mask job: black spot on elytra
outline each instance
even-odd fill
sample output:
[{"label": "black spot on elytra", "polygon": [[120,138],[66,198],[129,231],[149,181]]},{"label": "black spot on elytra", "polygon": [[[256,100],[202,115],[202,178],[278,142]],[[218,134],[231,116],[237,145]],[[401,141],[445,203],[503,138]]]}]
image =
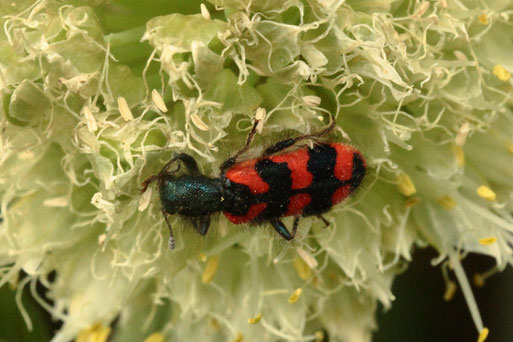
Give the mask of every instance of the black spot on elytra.
[{"label": "black spot on elytra", "polygon": [[259,219],[265,219],[282,216],[287,211],[290,197],[292,194],[291,189],[292,185],[291,170],[288,168],[287,163],[276,163],[269,159],[262,159],[255,164],[255,169],[264,182],[266,182],[269,186],[269,191],[262,196],[268,204],[265,210],[259,215]]},{"label": "black spot on elytra", "polygon": [[363,179],[366,173],[366,167],[360,154],[358,153],[353,153],[353,164],[351,178],[349,182],[351,185],[351,191],[353,191],[359,186]]},{"label": "black spot on elytra", "polygon": [[325,144],[320,144],[309,150],[309,160],[307,164],[307,170],[314,176],[311,184],[308,188],[308,193],[311,197],[311,202],[303,209],[303,216],[317,215],[327,211],[333,206],[331,198],[333,194],[342,183],[335,177],[334,173],[337,157],[337,151],[329,145]]}]

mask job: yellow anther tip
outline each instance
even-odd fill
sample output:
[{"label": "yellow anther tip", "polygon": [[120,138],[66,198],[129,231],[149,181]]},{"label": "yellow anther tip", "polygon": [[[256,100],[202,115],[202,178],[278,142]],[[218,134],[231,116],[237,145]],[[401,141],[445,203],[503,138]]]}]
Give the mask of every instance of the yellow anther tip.
[{"label": "yellow anther tip", "polygon": [[325,333],[322,331],[316,331],[314,335],[315,335],[315,342],[320,342],[324,340],[325,338]]},{"label": "yellow anther tip", "polygon": [[219,257],[217,256],[213,256],[209,258],[207,262],[204,270],[201,277],[201,281],[206,284],[207,283],[211,282],[217,272],[217,271],[219,264]]},{"label": "yellow anther tip", "polygon": [[457,286],[455,282],[451,281],[447,284],[447,287],[443,297],[445,301],[450,301],[453,299],[457,289]]},{"label": "yellow anther tip", "polygon": [[453,209],[457,204],[457,203],[452,197],[448,196],[443,196],[439,198],[438,197],[437,201],[440,206],[446,209]]},{"label": "yellow anther tip", "polygon": [[165,336],[160,333],[153,333],[144,340],[144,342],[164,342],[165,340]]},{"label": "yellow anther tip", "polygon": [[412,180],[409,175],[403,172],[402,172],[397,175],[397,185],[399,192],[405,196],[410,196],[415,194],[416,192],[416,188]]},{"label": "yellow anther tip", "polygon": [[483,185],[477,189],[477,194],[481,197],[489,201],[495,201],[496,197],[496,193],[488,187]]},{"label": "yellow anther tip", "polygon": [[489,333],[489,329],[485,327],[481,331],[478,338],[478,342],[484,342],[487,338]]},{"label": "yellow anther tip", "polygon": [[511,77],[511,73],[504,68],[503,66],[499,65],[495,65],[493,68],[492,72],[499,80],[504,81],[508,81]]},{"label": "yellow anther tip", "polygon": [[479,243],[482,245],[490,245],[496,242],[497,240],[497,238],[495,237],[489,237],[487,238],[483,238],[479,239]]},{"label": "yellow anther tip", "polygon": [[288,300],[289,303],[293,303],[297,302],[297,300],[301,297],[303,290],[300,288],[298,288],[292,293]]},{"label": "yellow anther tip", "polygon": [[485,279],[481,274],[475,273],[473,277],[473,282],[476,287],[483,287],[485,283]]},{"label": "yellow anther tip", "polygon": [[248,319],[248,323],[251,324],[256,324],[260,322],[262,316],[259,312],[256,316]]},{"label": "yellow anther tip", "polygon": [[205,262],[207,261],[207,257],[206,254],[202,253],[201,252],[198,256],[198,258],[201,262]]},{"label": "yellow anther tip", "polygon": [[299,277],[303,280],[305,280],[309,278],[312,272],[311,268],[308,266],[304,260],[298,257],[299,258],[296,258],[293,265],[295,270]]},{"label": "yellow anther tip", "polygon": [[239,334],[238,332],[234,340],[232,341],[235,342],[242,342],[244,339],[243,335],[241,335],[243,334],[239,332]]},{"label": "yellow anther tip", "polygon": [[487,25],[489,23],[488,18],[489,17],[485,14],[481,14],[483,15],[479,15],[478,18],[479,22],[483,25]]},{"label": "yellow anther tip", "polygon": [[111,331],[110,327],[98,323],[91,325],[88,329],[82,330],[76,340],[76,342],[89,342],[87,341],[103,342],[107,341]]}]

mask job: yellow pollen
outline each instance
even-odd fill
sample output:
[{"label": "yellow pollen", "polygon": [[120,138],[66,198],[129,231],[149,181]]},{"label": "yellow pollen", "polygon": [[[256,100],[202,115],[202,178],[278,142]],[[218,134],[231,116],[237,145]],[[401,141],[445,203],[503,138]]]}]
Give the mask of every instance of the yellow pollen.
[{"label": "yellow pollen", "polygon": [[437,199],[437,203],[442,207],[446,209],[453,209],[457,204],[457,203],[452,197],[448,196],[443,196]]},{"label": "yellow pollen", "polygon": [[478,18],[479,22],[483,25],[488,25],[489,23],[488,18],[486,14],[481,14],[483,15],[479,15]]},{"label": "yellow pollen", "polygon": [[311,268],[307,265],[305,261],[299,257],[295,257],[297,258],[294,261],[294,268],[299,277],[303,280],[304,280],[308,279],[311,275]]},{"label": "yellow pollen", "polygon": [[99,323],[94,323],[96,324],[91,325],[88,329],[82,330],[77,337],[76,342],[105,342],[108,338],[111,331],[110,327],[103,325]]},{"label": "yellow pollen", "polygon": [[314,335],[315,335],[315,342],[320,342],[324,341],[325,337],[325,333],[322,331],[316,331]]},{"label": "yellow pollen", "polygon": [[256,316],[248,319],[248,323],[251,324],[257,324],[261,319],[262,316],[259,312]]},{"label": "yellow pollen", "polygon": [[289,303],[293,303],[297,302],[297,300],[301,297],[303,290],[300,288],[298,288],[292,293],[288,300]]},{"label": "yellow pollen", "polygon": [[447,284],[446,290],[443,297],[445,301],[450,301],[453,299],[457,289],[457,286],[455,282],[451,281],[450,280]]},{"label": "yellow pollen", "polygon": [[165,340],[165,336],[160,333],[153,333],[144,340],[144,342],[164,342]]},{"label": "yellow pollen", "polygon": [[484,276],[478,273],[475,273],[473,276],[473,282],[476,287],[483,287],[485,283],[485,277],[482,277]]},{"label": "yellow pollen", "polygon": [[478,340],[478,342],[484,342],[487,338],[489,333],[489,329],[485,327],[486,328],[483,328],[479,335]]},{"label": "yellow pollen", "polygon": [[499,65],[495,65],[492,72],[499,80],[504,81],[508,81],[511,77],[511,73],[506,70],[503,66]]},{"label": "yellow pollen", "polygon": [[422,200],[418,197],[414,197],[412,198],[408,198],[405,203],[405,207],[408,208],[412,207],[419,203]]},{"label": "yellow pollen", "polygon": [[410,196],[416,193],[416,189],[409,175],[403,172],[397,174],[397,185],[399,192],[405,196]]},{"label": "yellow pollen", "polygon": [[234,340],[232,341],[235,342],[242,342],[244,339],[242,333],[238,332]]},{"label": "yellow pollen", "polygon": [[482,245],[490,245],[496,242],[497,240],[497,238],[495,237],[489,237],[487,238],[483,238],[479,239],[479,243]]},{"label": "yellow pollen", "polygon": [[201,281],[204,283],[209,283],[214,277],[217,271],[219,264],[219,258],[217,255],[209,258],[207,262],[204,270],[201,277]]},{"label": "yellow pollen", "polygon": [[198,258],[201,262],[205,262],[207,261],[207,257],[206,254],[202,253],[201,252],[198,256]]},{"label": "yellow pollen", "polygon": [[453,149],[457,164],[460,168],[464,167],[465,163],[465,157],[464,152],[461,146],[455,145]]},{"label": "yellow pollen", "polygon": [[477,189],[477,194],[481,197],[489,201],[495,201],[496,197],[496,193],[488,187],[483,185]]}]

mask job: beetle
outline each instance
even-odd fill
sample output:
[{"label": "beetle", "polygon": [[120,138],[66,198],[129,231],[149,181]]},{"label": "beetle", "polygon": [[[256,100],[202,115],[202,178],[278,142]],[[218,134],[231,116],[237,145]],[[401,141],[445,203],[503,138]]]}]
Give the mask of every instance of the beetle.
[{"label": "beetle", "polygon": [[[150,176],[142,182],[141,194],[152,182],[157,181],[163,214],[170,233],[169,248],[174,249],[174,240],[172,228],[168,220],[169,215],[178,214],[190,221],[200,235],[205,235],[210,227],[210,214],[222,211],[229,221],[235,224],[250,223],[270,223],[277,232],[286,240],[291,240],[295,237],[300,217],[316,215],[328,226],[328,222],[322,215],[355,191],[362,181],[366,173],[366,163],[361,153],[353,147],[341,143],[318,141],[322,137],[334,129],[335,121],[322,131],[280,141],[264,150],[260,157],[244,161],[239,161],[241,155],[247,152],[256,132],[259,120],[255,120],[244,146],[233,156],[221,164],[219,177],[209,177],[201,173],[193,157],[185,153],[177,153],[161,170],[158,174]],[[292,231],[289,231],[280,219],[286,216],[294,216]],[[314,140],[313,146],[303,146],[291,151],[285,152],[304,140]]]}]

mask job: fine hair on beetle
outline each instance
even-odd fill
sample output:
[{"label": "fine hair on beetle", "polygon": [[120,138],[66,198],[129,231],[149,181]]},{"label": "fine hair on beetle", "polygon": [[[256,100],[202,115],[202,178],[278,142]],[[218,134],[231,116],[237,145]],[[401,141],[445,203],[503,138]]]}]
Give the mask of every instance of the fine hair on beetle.
[{"label": "fine hair on beetle", "polygon": [[[335,118],[330,115],[330,121],[323,129],[301,135],[288,133],[293,137],[280,140],[273,144],[267,144],[258,156],[250,157],[254,150],[252,146],[264,146],[256,142],[252,144],[261,126],[261,120],[254,119],[245,142],[236,153],[232,154],[219,165],[219,173],[215,172],[203,173],[194,157],[186,153],[175,153],[158,174],[154,174],[145,179],[142,184],[142,193],[156,180],[161,203],[161,210],[170,233],[169,248],[174,249],[173,231],[168,219],[169,215],[179,215],[192,225],[200,235],[205,235],[211,225],[211,217],[222,211],[225,217],[234,224],[270,224],[282,238],[289,241],[295,238],[300,219],[309,216],[317,216],[328,227],[329,221],[321,215],[331,210],[333,206],[349,197],[360,184],[365,176],[367,167],[362,153],[349,145],[337,142],[329,138],[336,126]],[[289,228],[282,221],[287,216],[294,216],[293,225]]]}]

